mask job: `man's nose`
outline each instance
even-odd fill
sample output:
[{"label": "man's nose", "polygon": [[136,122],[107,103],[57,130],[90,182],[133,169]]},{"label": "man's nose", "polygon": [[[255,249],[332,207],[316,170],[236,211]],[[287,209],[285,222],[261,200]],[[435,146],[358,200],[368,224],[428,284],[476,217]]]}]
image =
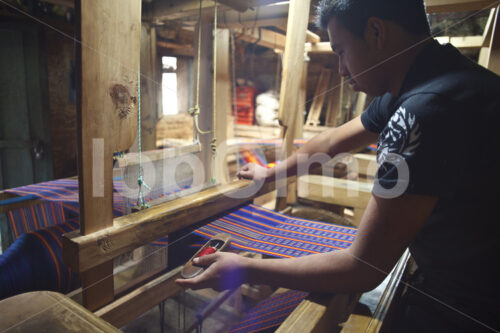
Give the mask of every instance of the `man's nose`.
[{"label": "man's nose", "polygon": [[339,66],[338,71],[340,76],[343,77],[349,77],[350,75],[350,74],[343,62],[343,61],[339,59]]}]

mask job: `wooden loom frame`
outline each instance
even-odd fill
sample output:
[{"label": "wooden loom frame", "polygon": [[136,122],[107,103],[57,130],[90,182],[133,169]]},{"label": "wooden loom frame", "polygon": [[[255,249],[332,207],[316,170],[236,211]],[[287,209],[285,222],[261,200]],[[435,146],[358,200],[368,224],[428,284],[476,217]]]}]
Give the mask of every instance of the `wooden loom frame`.
[{"label": "wooden loom frame", "polygon": [[[79,26],[77,35],[84,47],[77,51],[80,66],[78,111],[79,115],[79,172],[81,207],[81,232],[66,235],[63,242],[65,260],[70,267],[82,273],[85,305],[92,310],[99,309],[96,313],[114,325],[120,327],[181,289],[173,282],[180,272],[178,268],[152,281],[123,297],[115,300],[113,288],[111,259],[134,248],[145,244],[163,235],[214,216],[226,210],[246,204],[252,199],[227,199],[224,194],[241,192],[251,183],[244,181],[235,182],[216,189],[212,189],[143,211],[116,219],[112,219],[112,185],[109,162],[104,157],[109,156],[115,151],[126,150],[131,144],[134,136],[130,131],[136,124],[136,105],[133,100],[137,90],[135,76],[128,74],[138,68],[139,56],[133,53],[139,50],[138,37],[140,30],[140,0],[121,0],[121,9],[116,8],[116,0],[100,0],[98,6],[90,5],[96,0],[76,0]],[[296,79],[305,73],[296,63],[301,63],[303,59],[307,21],[302,18],[305,6],[309,7],[309,1],[292,1],[288,22],[288,32],[285,49],[284,77],[282,83],[282,102],[280,106],[280,120],[285,129],[285,140],[283,157],[290,154],[294,135],[300,128],[294,113],[284,111],[297,109],[295,98],[303,80]],[[291,332],[296,328],[295,323],[313,320],[308,330],[315,331],[327,322],[332,310],[340,308],[348,311],[356,298],[346,295],[323,296],[318,300],[311,298],[302,303],[291,318],[281,326],[279,332]],[[99,63],[100,54],[118,58],[125,53],[129,56],[126,60],[128,71]],[[187,219],[189,209],[201,208],[204,212],[197,217]],[[131,29],[124,34],[111,29],[118,22]],[[455,1],[455,3],[482,4],[493,1]],[[273,189],[275,184],[267,184],[257,195]],[[91,42],[96,40],[99,45],[91,52],[85,50],[86,46],[94,47]],[[101,176],[104,182],[96,188],[93,179]],[[201,92],[210,110],[209,92]],[[95,157],[103,157],[104,166],[95,165]],[[209,60],[205,58],[202,71],[210,68]],[[210,128],[210,117],[201,121]],[[291,68],[300,68],[300,73],[293,72]],[[100,71],[92,72],[92,66],[96,66]],[[433,0],[444,6],[446,1]],[[120,97],[118,101],[112,99],[114,95]],[[128,45],[128,51],[123,50],[123,45]],[[203,160],[209,161],[208,154]],[[103,119],[99,123],[94,119]],[[205,82],[211,81],[205,77]]]}]

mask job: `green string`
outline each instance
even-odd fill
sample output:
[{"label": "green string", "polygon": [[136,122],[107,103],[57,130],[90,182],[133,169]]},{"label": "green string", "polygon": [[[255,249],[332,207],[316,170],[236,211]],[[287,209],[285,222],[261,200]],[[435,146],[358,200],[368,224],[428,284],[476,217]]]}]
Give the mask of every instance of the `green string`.
[{"label": "green string", "polygon": [[139,173],[137,181],[138,187],[139,188],[138,192],[137,207],[141,209],[150,208],[145,201],[143,190],[143,186],[149,190],[152,189],[144,182],[142,164],[142,154],[141,131],[141,95],[140,66],[139,64],[138,81],[138,141],[139,163]]}]

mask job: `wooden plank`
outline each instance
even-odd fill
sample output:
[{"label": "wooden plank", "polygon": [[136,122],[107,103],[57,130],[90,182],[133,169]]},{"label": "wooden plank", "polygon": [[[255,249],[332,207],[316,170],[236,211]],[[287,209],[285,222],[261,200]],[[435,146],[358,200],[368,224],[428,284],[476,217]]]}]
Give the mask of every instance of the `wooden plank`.
[{"label": "wooden plank", "polygon": [[[284,140],[280,154],[280,158],[282,161],[292,154],[293,145],[293,141],[295,137],[296,126],[299,110],[298,101],[297,97],[299,94],[303,69],[305,43],[307,27],[309,19],[310,0],[290,0],[287,28],[286,44],[283,59],[283,67],[280,94],[280,102],[278,114],[278,118],[281,126],[283,126]],[[276,211],[283,210],[286,206],[286,196],[282,187],[279,183],[278,198],[276,204]]]},{"label": "wooden plank", "polygon": [[313,45],[319,43],[321,40],[320,36],[308,30],[306,32],[306,42],[313,44]]},{"label": "wooden plank", "polygon": [[[225,144],[228,137],[228,129],[235,125],[231,123],[232,117],[232,79],[230,53],[230,32],[226,29],[217,29],[217,46],[216,101],[216,129],[217,145]],[[215,168],[217,181],[222,184],[226,184],[228,180],[224,171],[227,171],[224,154],[219,151],[216,155],[216,161]]]},{"label": "wooden plank", "polygon": [[488,67],[489,58],[490,54],[490,48],[495,20],[496,8],[492,8],[483,32],[483,44],[479,54],[478,60],[478,64],[486,68]]},{"label": "wooden plank", "polygon": [[461,12],[468,11],[481,10],[489,8],[494,6],[498,4],[498,1],[494,0],[425,0],[426,8],[427,13],[453,12]]},{"label": "wooden plank", "polygon": [[[195,79],[197,74],[198,68],[197,64],[198,55],[200,55],[200,73],[199,77],[200,81],[199,100],[200,111],[199,118],[199,126],[201,130],[211,132],[207,134],[200,134],[199,138],[202,148],[200,156],[204,169],[205,182],[209,183],[212,177],[212,169],[213,165],[212,160],[213,153],[210,146],[213,136],[212,132],[213,128],[213,87],[214,89],[213,76],[214,71],[213,64],[213,48],[214,42],[213,35],[214,19],[212,11],[206,11],[202,13],[201,28],[201,43],[198,43],[198,30],[201,26],[197,25],[195,33],[195,54],[194,65]],[[197,50],[201,46],[201,52]],[[194,93],[196,95],[196,87]]]},{"label": "wooden plank", "polygon": [[[76,4],[77,30],[76,37],[82,42],[76,44],[77,69],[77,116],[79,133],[78,150],[79,189],[80,199],[80,222],[82,235],[87,235],[113,225],[112,164],[112,153],[130,148],[135,138],[137,123],[138,75],[140,56],[141,0],[78,0]],[[84,292],[84,305],[90,309],[95,309],[113,300],[112,262],[101,262],[102,265],[82,274],[82,285]]]},{"label": "wooden plank", "polygon": [[219,27],[232,29],[255,28],[268,26],[272,26],[286,29],[287,21],[287,17],[279,17],[275,18],[257,19],[238,20],[236,17],[236,20],[230,20],[225,18],[219,23]]},{"label": "wooden plank", "polygon": [[2,320],[0,320],[0,331],[31,332],[80,332],[84,333],[105,332],[120,332],[118,329],[101,319],[72,300],[68,297],[58,293],[49,291],[35,291],[14,296],[10,298],[0,301],[0,313],[2,313]]},{"label": "wooden plank", "polygon": [[342,89],[343,81],[339,73],[335,72],[333,75],[332,85],[330,86],[330,90],[328,94],[328,99],[329,97],[328,103],[325,120],[325,126],[337,126],[337,120],[338,116],[341,112],[342,108]]},{"label": "wooden plank", "polygon": [[281,34],[267,29],[262,28],[258,29],[244,29],[239,32],[236,32],[236,36],[238,39],[246,41],[250,43],[257,43],[257,44],[271,49],[284,50],[286,42],[286,35]]},{"label": "wooden plank", "polygon": [[121,327],[129,323],[144,313],[148,311],[155,305],[168,298],[173,296],[183,289],[175,283],[175,280],[180,277],[180,273],[183,267],[181,266],[157,278],[141,287],[109,304],[96,312],[96,315],[112,325],[117,327]]},{"label": "wooden plank", "polygon": [[276,333],[290,333],[299,332],[303,333],[312,332],[333,332],[339,324],[348,318],[348,316],[352,311],[360,295],[336,294],[332,295],[326,294],[313,294],[299,304],[299,305],[279,327]]},{"label": "wooden plank", "polygon": [[144,22],[141,26],[141,54],[140,59],[141,81],[141,132],[142,150],[146,151],[156,149],[156,126],[158,113],[157,96],[160,91],[161,81],[158,80],[157,69],[156,38],[156,28]]},{"label": "wooden plank", "polygon": [[[63,235],[63,254],[65,262],[75,271],[84,271],[110,260],[117,256],[171,233],[213,217],[226,211],[248,203],[255,197],[269,192],[274,189],[275,183],[265,184],[255,195],[253,189],[257,190],[250,181],[240,180],[230,184],[214,187],[162,204],[125,216],[114,219],[114,225],[89,235],[82,235],[77,231]],[[198,214],[193,214],[194,210]]]},{"label": "wooden plank", "polygon": [[367,97],[366,93],[362,92],[358,92],[357,95],[355,108],[353,113],[352,118],[357,118],[355,117],[360,116],[365,109],[365,108]]},{"label": "wooden plank", "polygon": [[491,38],[490,50],[488,59],[487,64],[487,68],[496,73],[496,74],[500,74],[500,24],[499,20],[500,12],[500,6],[498,6],[496,10],[495,21],[494,20],[493,30]]},{"label": "wooden plank", "polygon": [[331,46],[330,42],[320,42],[316,43],[306,43],[305,48],[305,49],[307,53],[323,54],[335,54],[331,47]]},{"label": "wooden plank", "polygon": [[310,108],[306,123],[308,125],[312,126],[319,125],[319,120],[326,96],[327,96],[329,85],[330,79],[332,75],[332,70],[324,68],[321,71],[320,75],[313,100],[313,102]]}]

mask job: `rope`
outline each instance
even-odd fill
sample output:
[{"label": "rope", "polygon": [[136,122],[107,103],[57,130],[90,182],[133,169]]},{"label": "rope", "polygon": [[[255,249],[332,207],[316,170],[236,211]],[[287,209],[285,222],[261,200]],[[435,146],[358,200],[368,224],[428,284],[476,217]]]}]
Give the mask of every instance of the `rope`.
[{"label": "rope", "polygon": [[141,130],[141,87],[140,68],[139,64],[138,79],[138,141],[139,163],[139,173],[137,181],[138,187],[138,191],[137,208],[142,209],[149,208],[145,201],[143,190],[143,186],[149,190],[151,189],[144,181],[143,177],[142,160],[142,153]]},{"label": "rope", "polygon": [[200,82],[201,60],[201,49],[202,27],[202,0],[200,0],[199,14],[198,27],[198,41],[197,64],[197,69],[196,88],[195,103],[194,107],[193,107],[188,110],[189,114],[193,117],[194,121],[194,125],[195,132],[194,141],[199,143],[199,134],[209,134],[211,131],[202,131],[199,126],[199,121],[198,117],[200,113],[200,106],[199,102],[200,96]]}]

